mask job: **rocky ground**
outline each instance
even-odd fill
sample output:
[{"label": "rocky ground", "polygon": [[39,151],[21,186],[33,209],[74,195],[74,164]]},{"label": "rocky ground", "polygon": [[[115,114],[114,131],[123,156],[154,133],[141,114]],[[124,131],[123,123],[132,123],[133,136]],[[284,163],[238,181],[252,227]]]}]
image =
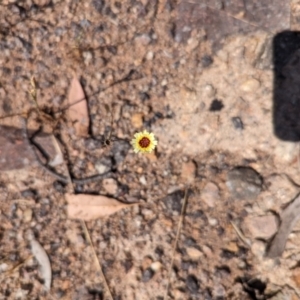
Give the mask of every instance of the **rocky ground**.
[{"label": "rocky ground", "polygon": [[[298,196],[300,183],[299,131],[299,34],[286,32],[299,30],[300,1],[210,1],[140,0],[117,1],[91,0],[86,1],[28,0],[24,1],[2,0],[0,4],[0,202],[0,299],[111,299],[95,258],[93,248],[99,260],[113,299],[215,299],[257,299],[290,300],[300,299],[300,233]],[[68,215],[67,193],[105,195],[127,203],[138,203],[107,216],[86,223],[93,247],[81,221],[72,219]],[[70,117],[68,94],[73,76],[79,78],[87,99],[89,122],[88,135],[78,136]],[[159,144],[153,154],[134,154],[130,141],[135,133],[144,129],[154,132]],[[50,291],[44,291],[48,281],[34,246],[36,241],[50,258],[52,278]],[[39,163],[33,148],[44,153],[52,165],[50,173]],[[73,180],[94,175],[104,175],[99,180],[91,182]],[[61,162],[52,163],[59,152],[53,134],[64,156]],[[175,253],[173,249],[181,217],[183,221]],[[29,138],[24,132],[24,117],[27,121]],[[186,210],[181,214],[186,190]],[[67,184],[68,172],[74,184]],[[33,97],[34,81],[37,95]]]}]

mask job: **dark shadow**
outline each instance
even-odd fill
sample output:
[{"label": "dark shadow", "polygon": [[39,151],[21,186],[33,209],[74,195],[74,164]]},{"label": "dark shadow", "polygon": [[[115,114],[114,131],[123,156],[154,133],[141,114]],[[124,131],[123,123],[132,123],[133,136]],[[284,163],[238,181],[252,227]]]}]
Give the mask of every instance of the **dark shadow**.
[{"label": "dark shadow", "polygon": [[234,280],[242,285],[244,291],[249,295],[250,299],[255,300],[264,300],[270,297],[265,296],[265,291],[267,287],[267,284],[259,279],[255,278],[250,278],[247,276],[243,277],[239,277]]},{"label": "dark shadow", "polygon": [[273,118],[274,132],[277,137],[285,141],[300,141],[300,32],[292,31],[285,31],[276,35],[273,40],[273,55],[274,73]]}]

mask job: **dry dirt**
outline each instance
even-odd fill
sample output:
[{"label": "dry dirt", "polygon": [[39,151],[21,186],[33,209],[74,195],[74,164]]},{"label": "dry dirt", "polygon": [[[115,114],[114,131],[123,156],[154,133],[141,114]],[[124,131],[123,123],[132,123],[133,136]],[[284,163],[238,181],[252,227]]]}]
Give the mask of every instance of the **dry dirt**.
[{"label": "dry dirt", "polygon": [[[1,118],[0,173],[0,299],[110,299],[94,258],[92,249],[80,221],[69,219],[66,212],[67,203],[64,194],[72,192],[111,196],[126,203],[140,202],[108,217],[87,222],[87,227],[110,290],[114,299],[163,300],[169,281],[168,299],[238,300],[249,299],[300,300],[300,223],[294,226],[282,255],[276,258],[266,258],[267,247],[279,227],[282,210],[298,195],[300,186],[299,133],[299,82],[298,59],[299,39],[296,33],[292,40],[284,30],[297,30],[299,26],[300,1],[217,1],[133,0],[119,1],[89,0],[85,1],[29,0],[24,1],[2,0],[0,4],[0,112]],[[22,128],[24,115],[28,120],[30,137],[43,125],[44,139],[52,132],[60,143],[64,156],[64,164],[55,167],[55,171],[67,177],[67,167],[73,179],[109,172],[96,182],[66,184],[39,165]],[[87,96],[90,124],[88,137],[77,137],[68,116],[67,94],[74,74],[79,78]],[[50,292],[44,292],[42,273],[30,247],[32,236],[43,246],[51,261],[52,279]],[[149,155],[135,154],[129,143],[135,133],[144,129],[153,132],[158,140],[157,150]],[[188,192],[187,204],[170,274],[169,270],[173,256],[173,247],[186,188]],[[37,84],[37,106],[29,94],[32,76]],[[49,139],[44,151],[54,154],[56,150]],[[47,114],[48,118],[39,116],[38,112]],[[275,39],[283,31],[283,39]],[[108,139],[110,143],[104,147],[103,143]]]}]

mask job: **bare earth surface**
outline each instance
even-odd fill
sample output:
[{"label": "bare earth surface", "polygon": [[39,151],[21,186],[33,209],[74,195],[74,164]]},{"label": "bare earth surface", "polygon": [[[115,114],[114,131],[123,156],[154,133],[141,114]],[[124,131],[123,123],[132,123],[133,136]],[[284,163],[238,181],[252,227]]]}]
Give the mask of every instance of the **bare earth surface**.
[{"label": "bare earth surface", "polygon": [[[0,5],[0,253],[0,299],[111,299],[95,260],[92,248],[81,221],[70,219],[67,214],[66,193],[105,195],[127,203],[141,203],[121,210],[112,215],[87,222],[87,227],[113,299],[142,300],[176,299],[231,300],[255,299],[300,300],[300,238],[299,209],[296,200],[290,212],[284,210],[297,196],[300,190],[299,125],[299,61],[300,37],[283,31],[300,29],[300,1],[263,1],[215,0],[211,1],[139,0],[113,1],[1,0]],[[67,97],[73,76],[80,79],[87,98],[90,130],[86,136],[78,136],[71,121]],[[130,141],[135,133],[145,129],[154,133],[159,143],[154,153],[145,155],[133,153]],[[33,241],[37,241],[50,259],[52,275],[51,289],[45,292],[47,279],[33,248]],[[50,169],[64,176],[72,175],[73,185],[44,169],[34,155],[33,148],[46,154]],[[186,188],[188,196],[177,247],[173,256],[173,250]],[[282,233],[285,238],[268,253],[281,223],[292,229]],[[63,162],[54,161],[59,150],[51,137],[53,132],[63,153]],[[73,180],[95,175],[104,174],[99,180],[91,182]],[[33,76],[37,87],[37,104],[30,95]],[[25,135],[23,118],[27,120],[30,141]]]}]

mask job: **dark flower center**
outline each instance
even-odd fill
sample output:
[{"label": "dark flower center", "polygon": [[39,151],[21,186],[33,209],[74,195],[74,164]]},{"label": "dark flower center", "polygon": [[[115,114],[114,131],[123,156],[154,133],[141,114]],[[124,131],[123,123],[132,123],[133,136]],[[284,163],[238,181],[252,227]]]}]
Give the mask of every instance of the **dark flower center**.
[{"label": "dark flower center", "polygon": [[145,137],[144,137],[139,141],[139,145],[143,148],[147,148],[150,144],[150,142],[149,138]]}]

